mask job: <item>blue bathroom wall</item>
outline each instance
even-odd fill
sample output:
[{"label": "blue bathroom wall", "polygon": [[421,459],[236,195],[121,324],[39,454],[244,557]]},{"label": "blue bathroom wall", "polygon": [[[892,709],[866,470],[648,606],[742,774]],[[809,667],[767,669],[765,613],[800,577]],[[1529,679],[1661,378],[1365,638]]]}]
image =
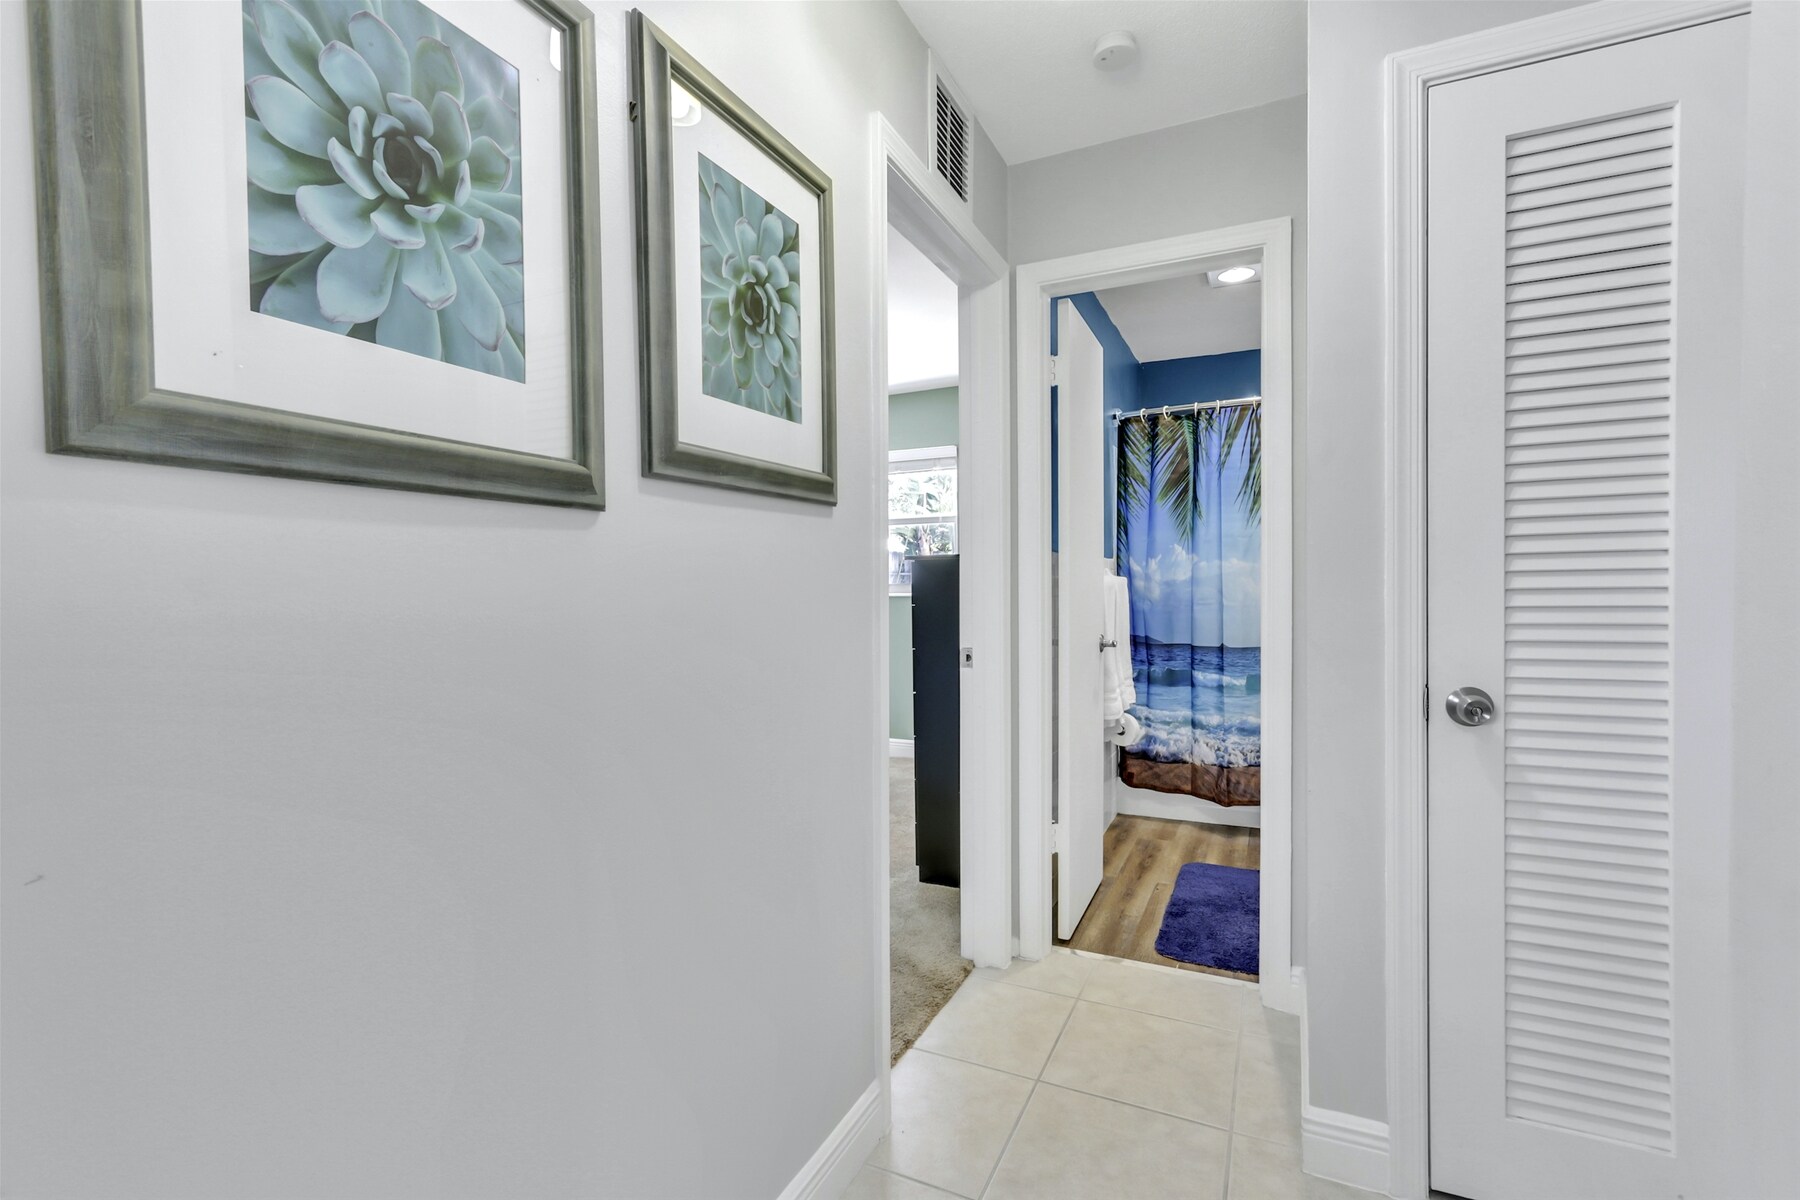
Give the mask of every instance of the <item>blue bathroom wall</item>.
[{"label": "blue bathroom wall", "polygon": [[1230,353],[1146,363],[1141,366],[1137,393],[1142,403],[1126,407],[1126,411],[1169,405],[1210,402],[1255,396],[1260,393],[1260,350],[1255,349]]}]

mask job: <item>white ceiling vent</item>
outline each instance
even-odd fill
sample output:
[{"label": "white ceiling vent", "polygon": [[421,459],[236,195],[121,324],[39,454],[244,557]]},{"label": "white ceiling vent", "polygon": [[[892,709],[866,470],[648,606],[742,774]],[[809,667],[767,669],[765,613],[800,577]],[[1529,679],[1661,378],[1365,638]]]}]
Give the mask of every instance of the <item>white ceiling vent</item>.
[{"label": "white ceiling vent", "polygon": [[968,202],[971,194],[970,166],[973,123],[967,102],[960,90],[942,69],[934,54],[928,60],[929,103],[928,120],[928,157],[932,169],[947,181],[959,199]]}]

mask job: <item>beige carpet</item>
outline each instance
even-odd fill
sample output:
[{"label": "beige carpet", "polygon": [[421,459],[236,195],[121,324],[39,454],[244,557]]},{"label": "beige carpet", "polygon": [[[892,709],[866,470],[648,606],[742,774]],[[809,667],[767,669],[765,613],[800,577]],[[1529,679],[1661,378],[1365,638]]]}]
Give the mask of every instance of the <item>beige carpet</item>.
[{"label": "beige carpet", "polygon": [[915,856],[914,795],[914,761],[909,758],[890,758],[891,1057],[894,1061],[911,1046],[969,973],[973,965],[960,956],[960,891],[956,888],[919,883]]}]

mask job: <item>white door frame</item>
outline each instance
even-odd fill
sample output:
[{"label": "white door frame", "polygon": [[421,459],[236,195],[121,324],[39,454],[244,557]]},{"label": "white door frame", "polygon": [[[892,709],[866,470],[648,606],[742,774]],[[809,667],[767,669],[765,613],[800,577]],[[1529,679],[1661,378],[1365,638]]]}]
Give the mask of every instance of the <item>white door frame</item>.
[{"label": "white door frame", "polygon": [[1051,814],[1051,614],[1049,448],[1049,299],[1056,296],[1195,274],[1204,260],[1235,252],[1256,251],[1262,255],[1263,584],[1262,591],[1263,762],[1261,780],[1262,894],[1259,977],[1264,1003],[1287,1012],[1299,1011],[1298,989],[1293,979],[1291,913],[1293,440],[1292,221],[1282,218],[1019,266],[1016,271],[1018,452],[1017,531],[1018,535],[1019,955],[1041,959],[1052,947],[1050,880]]},{"label": "white door frame", "polygon": [[1427,985],[1426,732],[1421,700],[1426,684],[1426,228],[1426,101],[1429,87],[1748,12],[1747,0],[1650,5],[1594,4],[1391,55],[1386,62],[1387,260],[1384,550],[1386,566],[1384,720],[1386,903],[1385,938],[1386,1053],[1390,1194],[1398,1200],[1424,1200],[1429,1192],[1429,1102]]},{"label": "white door frame", "polygon": [[888,750],[889,744],[887,299],[887,239],[890,223],[959,285],[959,516],[961,643],[974,649],[974,664],[961,673],[961,950],[978,965],[1004,967],[1011,960],[1012,850],[1011,458],[1012,428],[1007,353],[1009,321],[1008,264],[974,225],[970,209],[925,165],[881,113],[870,118],[869,222],[872,235],[869,403],[873,410],[869,468],[871,600],[879,614],[874,641],[876,728],[871,730],[874,843],[875,1047],[881,1090],[881,1126],[886,1127],[890,1071]]}]

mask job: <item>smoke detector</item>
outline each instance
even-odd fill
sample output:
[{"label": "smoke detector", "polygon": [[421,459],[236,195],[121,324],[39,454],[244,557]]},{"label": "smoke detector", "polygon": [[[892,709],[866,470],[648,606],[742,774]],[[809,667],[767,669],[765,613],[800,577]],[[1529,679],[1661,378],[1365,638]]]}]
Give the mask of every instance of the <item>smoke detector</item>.
[{"label": "smoke detector", "polygon": [[1138,45],[1135,36],[1127,31],[1114,31],[1099,38],[1094,47],[1092,59],[1095,68],[1104,71],[1118,71],[1128,67],[1136,61],[1138,54]]}]

